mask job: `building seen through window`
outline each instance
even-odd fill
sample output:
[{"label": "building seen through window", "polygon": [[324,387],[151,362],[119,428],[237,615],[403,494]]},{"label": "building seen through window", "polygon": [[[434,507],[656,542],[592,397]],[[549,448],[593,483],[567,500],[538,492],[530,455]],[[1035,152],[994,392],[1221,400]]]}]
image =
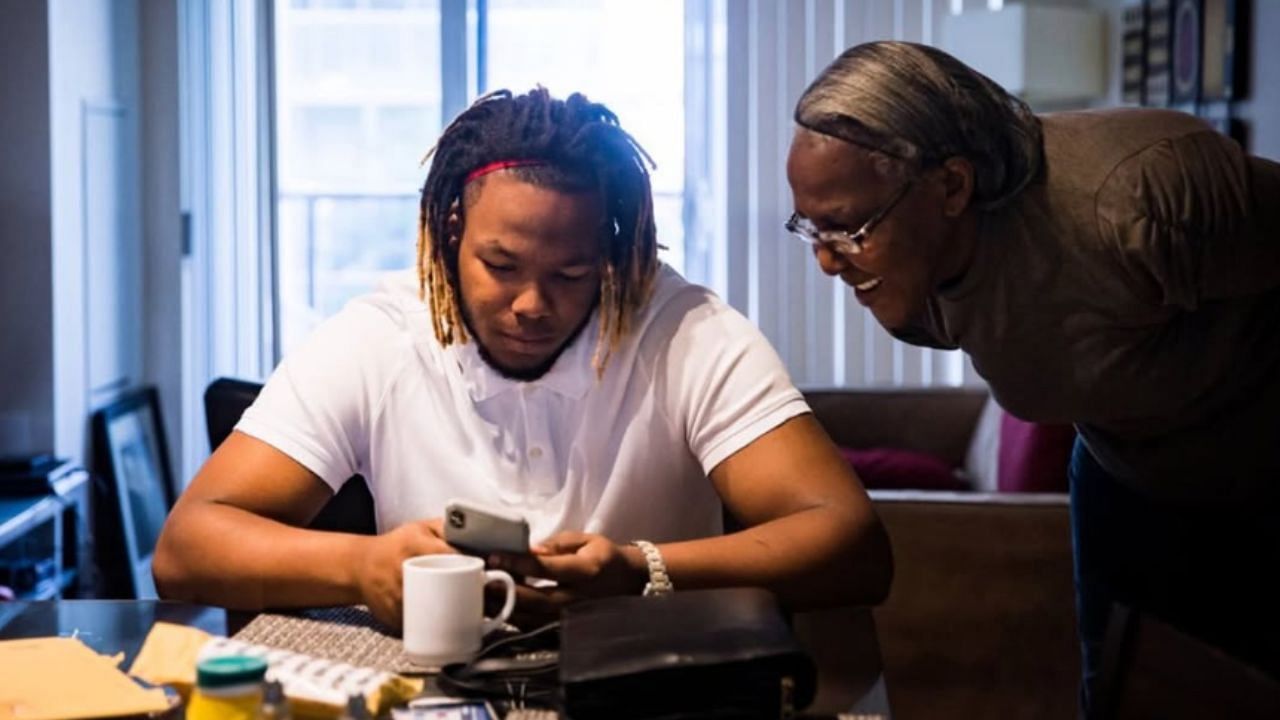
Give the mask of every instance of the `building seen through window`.
[{"label": "building seen through window", "polygon": [[[278,0],[276,6],[277,252],[276,260],[280,348],[283,353],[307,336],[320,320],[338,311],[348,300],[371,289],[381,274],[414,264],[418,192],[428,169],[419,164],[443,128],[443,77],[460,69],[443,67],[441,48],[441,0]],[[684,117],[683,98],[683,3],[677,0],[638,3],[627,0],[483,0],[485,21],[481,28],[473,4],[467,37],[482,59],[484,90],[506,88],[519,93],[541,84],[560,97],[577,90],[609,106],[658,164],[653,180],[659,236],[665,261],[683,270]]]}]

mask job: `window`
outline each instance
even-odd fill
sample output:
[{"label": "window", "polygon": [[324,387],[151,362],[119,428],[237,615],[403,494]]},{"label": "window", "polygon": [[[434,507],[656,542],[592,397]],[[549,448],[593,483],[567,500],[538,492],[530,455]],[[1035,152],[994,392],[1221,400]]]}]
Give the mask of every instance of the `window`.
[{"label": "window", "polygon": [[[559,97],[578,90],[609,106],[657,163],[653,181],[659,241],[666,246],[662,258],[679,269],[684,267],[685,148],[683,0],[356,0],[276,0],[277,244],[277,299],[279,350],[284,353],[351,298],[372,288],[378,275],[414,264],[418,192],[427,171],[419,163],[438,136],[448,112],[446,87],[451,78],[467,77],[466,87],[523,92],[541,83]],[[465,6],[467,42],[475,54],[457,64],[442,43],[447,13]]]},{"label": "window", "polygon": [[418,164],[442,128],[441,19],[440,0],[277,0],[276,104],[278,161],[277,217],[278,329],[282,352],[306,337],[319,321],[337,311],[347,300],[371,288],[379,274],[413,264],[417,194],[423,176]]},{"label": "window", "polygon": [[560,98],[577,91],[611,107],[623,125],[658,164],[652,180],[659,241],[666,247],[662,259],[679,270],[684,271],[683,219],[685,118],[684,111],[684,3],[679,0],[488,0],[487,77],[483,79],[489,89],[507,88],[518,93],[540,83]]}]

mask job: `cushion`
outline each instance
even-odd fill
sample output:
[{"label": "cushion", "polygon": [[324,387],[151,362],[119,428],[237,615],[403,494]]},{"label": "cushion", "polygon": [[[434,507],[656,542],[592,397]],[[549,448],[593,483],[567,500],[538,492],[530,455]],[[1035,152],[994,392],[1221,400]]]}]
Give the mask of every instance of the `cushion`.
[{"label": "cushion", "polygon": [[978,420],[966,455],[964,468],[971,480],[975,492],[993,492],[997,491],[998,477],[999,445],[1001,424],[1001,419],[1005,412],[992,396],[988,396]]},{"label": "cushion", "polygon": [[999,456],[997,467],[997,487],[1000,492],[1041,492],[1064,493],[1068,491],[1067,468],[1076,433],[1072,425],[1042,424],[1023,421],[1004,411],[1000,422]]},{"label": "cushion", "polygon": [[928,453],[890,448],[874,448],[866,449],[840,448],[840,453],[850,462],[866,489],[909,489],[963,491],[970,488],[954,471],[947,462]]}]

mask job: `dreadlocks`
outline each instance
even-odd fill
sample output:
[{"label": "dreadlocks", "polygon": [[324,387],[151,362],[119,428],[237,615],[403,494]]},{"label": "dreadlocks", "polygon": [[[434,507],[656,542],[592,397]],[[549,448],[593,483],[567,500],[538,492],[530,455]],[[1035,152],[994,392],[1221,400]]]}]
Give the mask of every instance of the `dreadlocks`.
[{"label": "dreadlocks", "polygon": [[442,345],[468,341],[460,305],[457,244],[449,242],[451,234],[460,234],[466,207],[475,198],[466,192],[468,175],[495,162],[516,161],[511,170],[521,181],[563,192],[597,191],[602,196],[606,218],[600,244],[603,261],[599,299],[600,329],[592,366],[602,375],[610,353],[616,349],[650,296],[658,265],[656,235],[648,170],[653,161],[619,124],[614,112],[576,92],[564,101],[555,99],[542,87],[517,97],[505,89],[482,97],[446,127],[434,150],[430,170],[421,194],[418,230],[418,268],[420,297],[431,304],[434,332]]}]

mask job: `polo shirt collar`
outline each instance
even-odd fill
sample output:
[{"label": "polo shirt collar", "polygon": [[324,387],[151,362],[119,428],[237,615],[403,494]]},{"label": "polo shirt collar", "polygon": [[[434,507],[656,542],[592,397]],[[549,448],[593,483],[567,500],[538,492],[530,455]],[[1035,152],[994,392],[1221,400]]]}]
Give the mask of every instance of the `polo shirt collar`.
[{"label": "polo shirt collar", "polygon": [[456,359],[469,395],[474,402],[481,402],[509,392],[519,392],[521,388],[544,388],[569,399],[580,399],[590,388],[595,381],[595,372],[591,361],[598,333],[598,314],[593,313],[593,317],[572,344],[563,352],[549,371],[537,380],[521,381],[507,378],[494,369],[481,357],[477,344],[473,338],[462,344],[456,344],[451,347]]}]

